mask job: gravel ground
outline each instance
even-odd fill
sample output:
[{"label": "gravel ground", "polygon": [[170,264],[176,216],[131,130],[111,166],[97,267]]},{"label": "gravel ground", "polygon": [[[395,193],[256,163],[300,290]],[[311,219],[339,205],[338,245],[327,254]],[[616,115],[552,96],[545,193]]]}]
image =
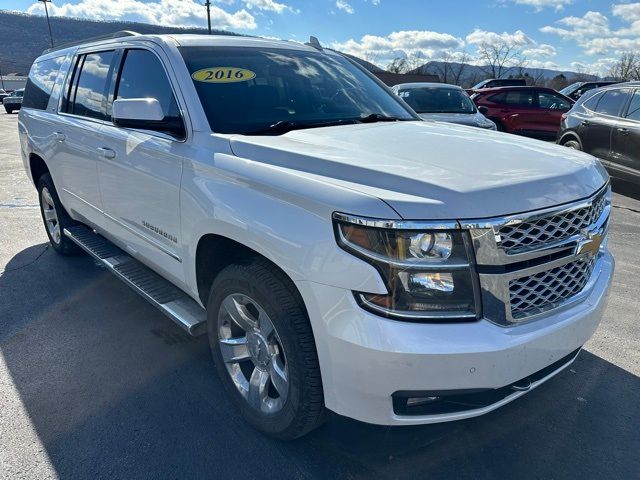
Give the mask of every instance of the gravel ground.
[{"label": "gravel ground", "polygon": [[610,244],[618,263],[609,306],[601,326],[572,367],[523,398],[484,417],[457,423],[422,427],[386,428],[370,426],[333,416],[323,428],[296,442],[284,443],[264,437],[246,425],[224,395],[211,362],[206,338],[190,338],[87,256],[64,259],[48,248],[34,190],[23,171],[16,130],[17,116],[0,113],[0,479],[73,478],[371,478],[479,479],[484,478],[573,478],[640,479],[640,286],[640,187],[616,183]]}]

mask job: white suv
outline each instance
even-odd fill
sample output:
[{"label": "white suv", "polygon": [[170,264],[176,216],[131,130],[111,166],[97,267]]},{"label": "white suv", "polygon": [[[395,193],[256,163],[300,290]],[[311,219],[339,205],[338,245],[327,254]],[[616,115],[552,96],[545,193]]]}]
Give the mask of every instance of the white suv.
[{"label": "white suv", "polygon": [[207,333],[220,379],[247,420],[262,431],[285,439],[300,436],[320,424],[326,409],[366,422],[385,425],[421,424],[462,419],[486,413],[526,393],[568,366],[601,321],[615,262],[605,246],[611,199],[607,174],[594,157],[550,144],[464,126],[424,121],[364,69],[313,41],[310,45],[234,36],[149,36],[123,33],[44,54],[32,66],[18,123],[24,164],[39,192],[45,226],[54,250],[66,255],[85,250],[191,334]]}]

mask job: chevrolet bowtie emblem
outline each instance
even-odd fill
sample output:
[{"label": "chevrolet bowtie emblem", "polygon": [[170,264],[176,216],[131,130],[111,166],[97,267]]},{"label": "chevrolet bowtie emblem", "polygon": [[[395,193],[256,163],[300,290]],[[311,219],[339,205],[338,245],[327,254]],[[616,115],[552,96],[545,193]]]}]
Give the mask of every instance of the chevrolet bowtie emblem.
[{"label": "chevrolet bowtie emblem", "polygon": [[588,254],[592,256],[596,256],[600,249],[602,243],[604,239],[604,236],[602,232],[585,232],[585,238],[579,241],[576,250],[576,255]]}]

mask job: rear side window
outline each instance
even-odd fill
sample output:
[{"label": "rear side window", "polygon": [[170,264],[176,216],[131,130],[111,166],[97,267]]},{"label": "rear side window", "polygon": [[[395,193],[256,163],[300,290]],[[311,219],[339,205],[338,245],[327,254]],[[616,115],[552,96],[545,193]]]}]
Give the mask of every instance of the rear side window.
[{"label": "rear side window", "polygon": [[632,96],[631,101],[627,110],[626,118],[631,120],[640,121],[640,90],[635,90]]},{"label": "rear side window", "polygon": [[151,51],[134,49],[127,51],[122,68],[116,92],[115,99],[149,98],[154,98],[159,101],[166,119],[180,120],[180,112],[168,78],[160,61]]},{"label": "rear side window", "polygon": [[541,91],[538,95],[539,99],[539,104],[540,108],[546,109],[559,110],[567,110],[571,108],[571,103],[567,100],[559,95],[552,92]]},{"label": "rear side window", "polygon": [[518,91],[517,90],[513,91],[503,92],[495,95],[489,98],[490,101],[501,104],[518,106],[533,107],[535,102],[533,92],[527,91]]},{"label": "rear side window", "polygon": [[25,89],[23,104],[23,108],[31,108],[41,110],[46,110],[60,67],[64,60],[64,55],[56,58],[41,61],[33,64],[31,68]]},{"label": "rear side window", "polygon": [[107,119],[106,110],[106,97],[108,81],[111,77],[112,62],[114,55],[113,51],[84,54],[79,58],[66,101],[65,112],[73,114],[103,120]]},{"label": "rear side window", "polygon": [[602,114],[614,116],[620,116],[621,111],[628,97],[629,92],[626,90],[617,89],[607,91],[602,95],[596,107],[595,111]]}]

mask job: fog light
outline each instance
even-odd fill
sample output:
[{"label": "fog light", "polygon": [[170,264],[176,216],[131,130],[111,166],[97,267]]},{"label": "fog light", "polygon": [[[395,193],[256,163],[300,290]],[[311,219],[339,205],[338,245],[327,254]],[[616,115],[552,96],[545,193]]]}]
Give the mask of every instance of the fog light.
[{"label": "fog light", "polygon": [[433,403],[440,400],[442,398],[434,395],[429,397],[411,397],[406,400],[406,405],[408,408]]}]

